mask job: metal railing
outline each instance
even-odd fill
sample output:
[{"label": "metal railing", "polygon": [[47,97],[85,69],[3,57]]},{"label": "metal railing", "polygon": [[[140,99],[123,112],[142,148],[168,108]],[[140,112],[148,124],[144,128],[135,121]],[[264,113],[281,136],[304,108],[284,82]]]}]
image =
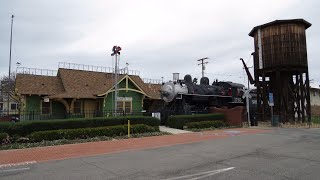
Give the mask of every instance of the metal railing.
[{"label": "metal railing", "polygon": [[33,68],[21,67],[17,67],[16,72],[18,74],[27,74],[34,75],[51,76],[55,76],[57,75],[57,71],[55,70],[43,69]]},{"label": "metal railing", "polygon": [[82,111],[78,113],[66,112],[52,112],[48,114],[45,114],[40,111],[20,111],[16,110],[18,111],[10,111],[10,115],[8,116],[6,112],[0,113],[0,122],[7,121],[19,121],[40,120],[46,120],[65,119],[84,118],[105,117],[126,116],[152,116],[152,112],[148,112],[134,111],[127,112],[123,110],[115,112],[116,111]]},{"label": "metal railing", "polygon": [[96,66],[92,65],[88,65],[72,63],[63,62],[59,62],[58,64],[58,68],[70,69],[79,70],[89,71],[98,72],[112,73],[114,72],[114,68],[108,67]]},{"label": "metal railing", "polygon": [[[72,63],[63,62],[59,62],[58,64],[58,68],[71,69],[76,70],[80,70],[96,72],[115,73],[114,68],[110,67],[97,66],[91,65],[80,64]],[[140,72],[136,70],[130,70],[126,67],[127,68],[119,69],[119,74],[124,74],[140,76]]]}]

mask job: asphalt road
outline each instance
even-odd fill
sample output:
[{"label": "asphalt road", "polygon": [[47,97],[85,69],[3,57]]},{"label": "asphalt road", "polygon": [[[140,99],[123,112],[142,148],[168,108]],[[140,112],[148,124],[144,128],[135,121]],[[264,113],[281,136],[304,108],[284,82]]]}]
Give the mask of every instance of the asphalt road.
[{"label": "asphalt road", "polygon": [[179,180],[186,179],[190,180],[207,179],[234,179],[238,180],[243,179],[257,179],[261,180],[266,179],[320,179],[320,129],[275,129],[269,133],[236,136],[223,139],[219,139],[211,140],[189,144],[177,145],[166,147],[140,150],[117,153],[49,162],[30,164],[22,166],[4,168],[0,169],[0,180],[28,179],[32,180],[41,179],[49,180],[54,179],[148,179],[158,179]]}]

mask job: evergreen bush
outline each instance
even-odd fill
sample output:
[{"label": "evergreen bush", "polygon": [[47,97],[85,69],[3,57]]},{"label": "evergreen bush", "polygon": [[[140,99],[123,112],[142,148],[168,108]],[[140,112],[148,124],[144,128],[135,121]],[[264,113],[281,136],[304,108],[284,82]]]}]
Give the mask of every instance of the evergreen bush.
[{"label": "evergreen bush", "polygon": [[[28,136],[31,142],[49,141],[61,139],[85,139],[100,136],[107,136],[111,137],[118,136],[122,136],[127,134],[128,126],[126,125],[119,125],[117,126],[110,126],[104,127],[90,128],[68,129],[51,130],[34,132],[29,135]],[[152,132],[158,132],[157,128],[142,124],[136,124],[138,125],[133,125],[130,129],[131,133],[139,134],[143,133]]]},{"label": "evergreen bush", "polygon": [[137,124],[143,124],[154,127],[154,128],[158,129],[161,121],[156,118],[147,116],[127,116],[125,117],[106,117],[88,118],[74,119],[52,120],[46,120],[28,121],[24,121],[17,123],[0,123],[0,133],[5,132],[12,136],[14,135],[25,136],[34,132],[41,131],[51,130],[66,129],[91,128],[96,127],[111,126],[122,125],[126,125],[128,120],[130,120],[130,124],[134,125]]},{"label": "evergreen bush", "polygon": [[170,116],[168,120],[166,125],[173,128],[182,129],[186,124],[187,123],[195,122],[208,121],[212,121],[219,120],[224,122],[224,118],[225,119],[223,114],[195,114],[193,115],[180,115]]}]

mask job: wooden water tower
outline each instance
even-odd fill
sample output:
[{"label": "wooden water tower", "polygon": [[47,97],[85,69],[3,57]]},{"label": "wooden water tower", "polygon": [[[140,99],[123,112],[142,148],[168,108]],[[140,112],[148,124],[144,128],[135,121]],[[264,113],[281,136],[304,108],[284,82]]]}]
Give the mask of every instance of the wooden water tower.
[{"label": "wooden water tower", "polygon": [[254,27],[248,35],[254,38],[254,46],[255,50],[253,54],[254,58],[254,83],[257,88],[257,96],[258,110],[261,115],[261,117],[264,121],[269,112],[268,99],[268,94],[273,92],[274,106],[274,114],[279,118],[281,122],[295,121],[296,120],[304,122],[308,119],[309,123],[311,119],[310,102],[309,79],[307,55],[306,36],[305,30],[312,25],[310,23],[302,19],[292,19],[288,20],[277,20],[269,23]]}]

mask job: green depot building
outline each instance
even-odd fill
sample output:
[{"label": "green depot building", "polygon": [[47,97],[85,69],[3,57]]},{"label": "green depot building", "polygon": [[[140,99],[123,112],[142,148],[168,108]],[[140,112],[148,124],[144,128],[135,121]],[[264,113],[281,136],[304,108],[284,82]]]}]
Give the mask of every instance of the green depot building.
[{"label": "green depot building", "polygon": [[[51,76],[37,75],[18,73],[16,77],[15,89],[15,93],[20,102],[20,114],[21,120],[61,119],[79,117],[93,117],[112,116],[115,112],[115,97],[114,74],[109,73],[60,68],[56,76]],[[119,74],[118,79],[118,88],[117,109],[116,113],[119,115],[141,115],[147,113],[157,112],[162,105],[160,98],[160,84],[145,83],[138,75]]]}]

